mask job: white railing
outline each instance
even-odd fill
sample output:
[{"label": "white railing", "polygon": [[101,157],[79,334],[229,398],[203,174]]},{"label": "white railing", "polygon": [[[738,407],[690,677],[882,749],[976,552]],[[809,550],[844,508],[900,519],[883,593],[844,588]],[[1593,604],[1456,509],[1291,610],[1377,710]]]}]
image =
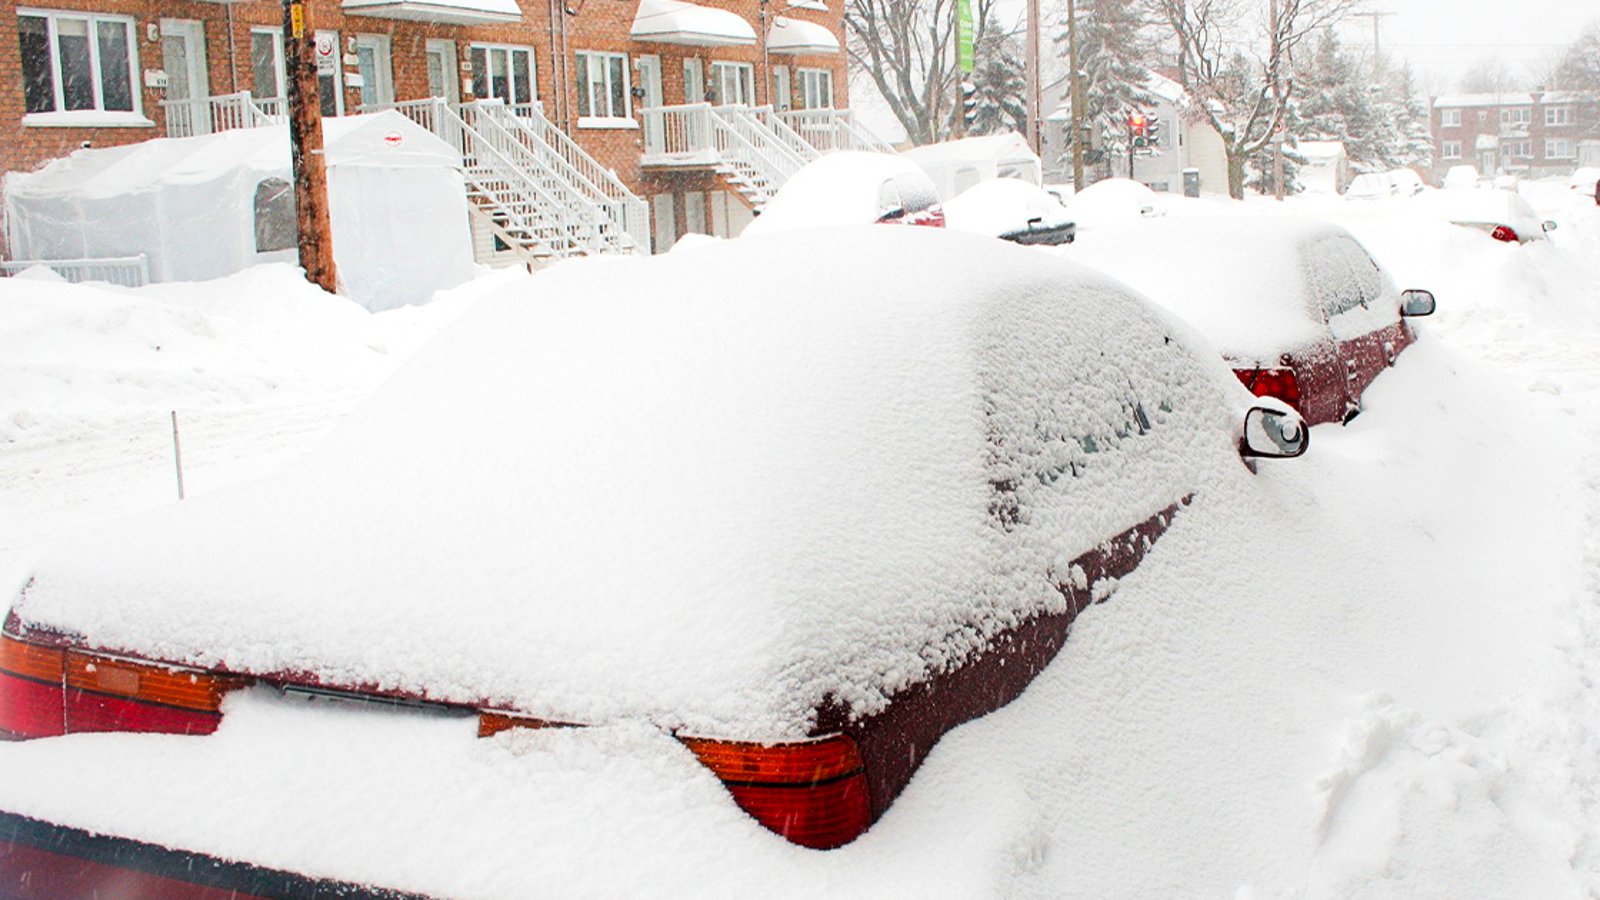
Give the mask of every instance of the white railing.
[{"label": "white railing", "polygon": [[63,259],[59,260],[0,260],[0,275],[8,277],[38,266],[43,266],[52,270],[63,279],[71,283],[92,282],[103,282],[129,287],[140,287],[149,283],[148,259],[144,254],[127,257]]},{"label": "white railing", "polygon": [[893,147],[854,120],[851,110],[821,109],[793,110],[777,114],[810,145],[822,152],[838,150],[854,150],[893,153]]},{"label": "white railing", "polygon": [[778,115],[771,106],[752,108],[751,113],[772,132],[779,142],[805,160],[810,161],[820,155],[819,150],[806,141],[800,134]]},{"label": "white railing", "polygon": [[725,172],[744,195],[758,208],[795,172],[816,154],[786,128],[782,134],[762,117],[771,112],[743,106],[712,106],[709,102],[643,109],[645,149],[643,161],[646,165],[713,166]]},{"label": "white railing", "polygon": [[160,105],[164,110],[168,137],[185,137],[242,128],[252,128],[284,122],[284,102],[282,98],[254,98],[248,90],[232,94],[184,100],[161,100]]},{"label": "white railing", "polygon": [[627,187],[614,171],[600,164],[568,135],[546,118],[538,104],[523,104],[505,107],[509,114],[506,124],[540,160],[590,197],[614,224],[610,237],[621,250],[648,253],[650,245],[649,213],[647,204]]},{"label": "white railing", "polygon": [[712,143],[711,103],[698,103],[642,109],[645,142],[644,163],[715,164],[715,150]]}]

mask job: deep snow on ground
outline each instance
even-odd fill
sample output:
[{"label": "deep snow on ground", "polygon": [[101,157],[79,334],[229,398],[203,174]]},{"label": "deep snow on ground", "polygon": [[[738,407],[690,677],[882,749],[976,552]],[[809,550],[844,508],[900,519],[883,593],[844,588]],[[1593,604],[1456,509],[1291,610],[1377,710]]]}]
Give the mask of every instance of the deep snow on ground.
[{"label": "deep snow on ground", "polygon": [[[1589,897],[1600,895],[1600,603],[1600,212],[1550,183],[1524,185],[1533,205],[1561,224],[1551,242],[1513,248],[1424,216],[1402,201],[1292,200],[1285,207],[1345,223],[1405,286],[1433,289],[1441,307],[1418,344],[1368,390],[1365,412],[1348,427],[1318,426],[1308,457],[1239,471],[1196,500],[1109,602],[1085,613],[1059,658],[1015,704],[947,735],[885,818],[857,843],[827,854],[795,849],[752,824],[678,745],[643,725],[473,739],[470,723],[282,701],[261,690],[236,698],[216,738],[92,734],[0,748],[0,806],[325,875],[461,896],[769,895],[1314,898],[1373,897]],[[495,274],[432,306],[368,316],[259,270],[222,284],[153,287],[130,293],[0,281],[0,587],[14,587],[43,546],[113,515],[173,501],[169,409],[180,409],[190,491],[208,492],[296,459],[427,335],[493,285],[526,276]],[[1176,202],[1169,207],[1268,216],[1277,203]]]}]

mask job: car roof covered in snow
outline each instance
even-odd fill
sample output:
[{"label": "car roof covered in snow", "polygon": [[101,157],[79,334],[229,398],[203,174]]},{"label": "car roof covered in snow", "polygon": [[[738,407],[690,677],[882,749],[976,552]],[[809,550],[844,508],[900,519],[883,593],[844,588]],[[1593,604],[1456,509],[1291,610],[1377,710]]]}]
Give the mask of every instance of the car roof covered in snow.
[{"label": "car roof covered in snow", "polygon": [[1338,277],[1311,271],[1305,248],[1323,239],[1354,240],[1343,228],[1323,222],[1277,215],[1196,216],[1153,219],[1079,232],[1076,243],[1056,252],[1117,277],[1191,323],[1225,355],[1236,358],[1265,358],[1310,345],[1328,332],[1308,285],[1313,277]]},{"label": "car roof covered in snow", "polygon": [[880,187],[888,179],[909,179],[926,188],[926,193],[937,199],[937,193],[925,172],[913,162],[896,154],[848,151],[826,154],[808,163],[789,178],[744,231],[747,236],[804,228],[873,223],[885,211],[879,207]]},{"label": "car roof covered in snow", "polygon": [[1061,202],[1042,188],[1014,178],[996,178],[979,182],[943,204],[948,228],[993,236],[1026,229],[1030,221],[1037,218],[1041,226],[1048,227],[1071,221],[1071,217]]},{"label": "car roof covered in snow", "polygon": [[[805,735],[816,707],[831,700],[870,715],[895,691],[981,650],[988,638],[1040,610],[1060,608],[1070,560],[1173,503],[1237,460],[1230,417],[1249,399],[1185,328],[1102,276],[1025,247],[934,229],[863,226],[737,240],[654,258],[609,258],[564,264],[478,304],[389,380],[318,448],[274,477],[167,506],[76,541],[44,557],[15,609],[25,624],[75,633],[90,645],[175,662],[264,674],[299,672],[332,684],[366,686],[582,723],[638,718],[693,732],[767,738]],[[1013,518],[996,517],[997,490],[1023,509]]]}]

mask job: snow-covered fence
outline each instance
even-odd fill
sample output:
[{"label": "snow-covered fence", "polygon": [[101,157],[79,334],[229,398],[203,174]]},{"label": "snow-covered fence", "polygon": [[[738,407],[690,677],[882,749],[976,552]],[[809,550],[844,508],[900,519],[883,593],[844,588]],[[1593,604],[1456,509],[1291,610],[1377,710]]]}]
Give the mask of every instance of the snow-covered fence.
[{"label": "snow-covered fence", "polygon": [[74,283],[87,282],[104,282],[129,287],[141,287],[149,282],[148,260],[144,254],[129,257],[64,259],[60,260],[0,260],[0,276],[8,277],[32,268],[41,266],[49,268],[66,281]]}]

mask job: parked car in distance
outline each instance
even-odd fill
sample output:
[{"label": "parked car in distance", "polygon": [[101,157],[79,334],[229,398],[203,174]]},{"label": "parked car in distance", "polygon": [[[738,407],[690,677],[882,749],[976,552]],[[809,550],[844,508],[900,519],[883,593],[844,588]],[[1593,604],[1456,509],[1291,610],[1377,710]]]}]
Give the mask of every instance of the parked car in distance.
[{"label": "parked car in distance", "polygon": [[880,223],[944,227],[944,214],[935,184],[919,166],[894,154],[849,151],[827,154],[805,165],[785,182],[743,232],[752,235],[833,225]]},{"label": "parked car in distance", "polygon": [[1543,220],[1526,200],[1512,191],[1497,189],[1485,189],[1472,191],[1438,191],[1417,199],[1452,223],[1484,232],[1497,241],[1526,244],[1531,241],[1546,239],[1546,232],[1556,230],[1556,222]]},{"label": "parked car in distance", "polygon": [[1346,200],[1372,200],[1398,196],[1398,187],[1389,173],[1363,173],[1353,178],[1343,194]]},{"label": "parked car in distance", "polygon": [[[1191,332],[1117,282],[1052,255],[951,231],[850,227],[741,238],[676,255],[570,262],[480,302],[393,376],[305,459],[262,481],[150,511],[43,556],[0,634],[0,732],[115,758],[122,734],[85,741],[79,732],[165,732],[211,741],[237,692],[305,692],[409,715],[475,718],[479,736],[553,726],[626,725],[675,736],[728,787],[728,801],[796,844],[827,849],[852,841],[887,810],[943,733],[1015,699],[1064,646],[1073,619],[1133,571],[1195,495],[1244,459],[1302,454],[1310,431],[1287,405],[1250,396]],[[84,857],[69,836],[92,828],[103,848],[151,803],[208,823],[175,846],[148,824],[138,834],[146,855],[171,852],[229,888],[213,857],[251,846],[253,808],[221,791],[177,795],[159,779],[133,777],[44,816],[14,786],[43,778],[32,743],[0,744],[0,814],[31,817],[29,852],[15,854],[0,831],[0,883],[15,883],[19,865],[45,897],[54,885],[114,884],[121,856]],[[392,871],[323,855],[319,877],[370,885]]]},{"label": "parked car in distance", "polygon": [[1397,168],[1386,173],[1394,188],[1396,194],[1400,196],[1411,196],[1421,193],[1427,189],[1421,177],[1414,170],[1407,168]]},{"label": "parked car in distance", "polygon": [[1442,179],[1441,186],[1447,189],[1475,189],[1480,187],[1481,177],[1475,166],[1468,164],[1462,164],[1449,167]]},{"label": "parked car in distance", "polygon": [[1164,209],[1156,193],[1145,185],[1127,178],[1110,178],[1091,184],[1068,199],[1067,208],[1080,230],[1164,215]]},{"label": "parked car in distance", "polygon": [[1017,179],[1000,178],[981,181],[944,203],[947,228],[994,236],[1021,244],[1052,245],[1072,242],[1077,228],[1064,205],[1053,195],[1039,187]]},{"label": "parked car in distance", "polygon": [[1331,224],[1280,216],[1202,216],[1146,221],[1082,234],[1065,255],[1119,278],[1193,324],[1224,355],[1242,383],[1258,396],[1273,396],[1296,408],[1312,424],[1347,421],[1359,412],[1364,389],[1416,339],[1407,318],[1433,313],[1434,297],[1425,290],[1398,291],[1388,275],[1347,231]]},{"label": "parked car in distance", "polygon": [[1569,180],[1569,187],[1574,190],[1593,198],[1597,204],[1600,204],[1600,167],[1589,166],[1577,168]]}]

